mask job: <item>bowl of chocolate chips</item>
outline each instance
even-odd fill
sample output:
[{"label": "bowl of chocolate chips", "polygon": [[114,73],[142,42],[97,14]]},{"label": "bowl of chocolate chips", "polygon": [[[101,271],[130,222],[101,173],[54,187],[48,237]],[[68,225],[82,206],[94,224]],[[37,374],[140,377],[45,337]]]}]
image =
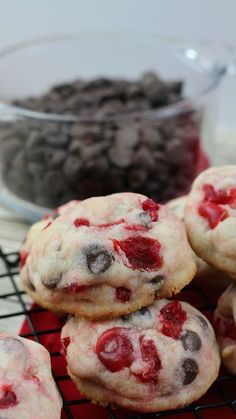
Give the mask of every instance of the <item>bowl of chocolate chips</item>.
[{"label": "bowl of chocolate chips", "polygon": [[145,194],[159,202],[165,202],[172,198],[186,193],[197,174],[209,164],[217,88],[227,70],[232,51],[225,49],[223,54],[204,42],[171,39],[140,33],[80,34],[58,35],[29,41],[0,51],[0,202],[13,209],[26,219],[34,221],[51,208],[57,207],[70,200],[127,191]]}]

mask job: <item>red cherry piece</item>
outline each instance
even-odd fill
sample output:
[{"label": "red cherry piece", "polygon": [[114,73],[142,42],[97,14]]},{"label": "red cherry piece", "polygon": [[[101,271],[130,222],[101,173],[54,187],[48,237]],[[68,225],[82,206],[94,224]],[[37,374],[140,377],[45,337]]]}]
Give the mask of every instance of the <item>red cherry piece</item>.
[{"label": "red cherry piece", "polygon": [[161,332],[165,335],[177,340],[179,338],[182,331],[182,327],[187,318],[186,312],[182,309],[181,303],[178,301],[174,301],[165,305],[160,311],[160,320],[162,324]]},{"label": "red cherry piece", "polygon": [[142,206],[143,210],[149,212],[150,217],[152,221],[156,221],[158,220],[158,216],[157,211],[159,210],[160,206],[160,205],[156,203],[156,202],[151,199],[146,199],[146,200],[142,202]]},{"label": "red cherry piece", "polygon": [[124,287],[120,287],[116,288],[116,299],[123,301],[121,302],[125,302],[129,301],[132,294],[131,290]]},{"label": "red cherry piece", "polygon": [[70,337],[66,337],[62,339],[61,344],[62,344],[61,349],[61,354],[65,356],[66,358],[67,353],[67,349],[70,343],[71,342]]},{"label": "red cherry piece", "polygon": [[126,221],[123,219],[121,219],[113,222],[102,224],[97,225],[98,228],[109,228],[114,226],[117,225],[124,223]]},{"label": "red cherry piece", "polygon": [[74,225],[75,227],[86,226],[90,226],[90,224],[89,220],[88,220],[84,218],[78,218],[74,220]]},{"label": "red cherry piece", "polygon": [[24,266],[26,262],[27,258],[29,254],[28,252],[24,251],[20,251],[20,268],[22,269]]},{"label": "red cherry piece", "polygon": [[153,384],[157,384],[158,380],[158,372],[161,368],[161,362],[158,355],[154,342],[150,339],[146,340],[144,336],[140,336],[139,340],[140,344],[141,353],[143,361],[147,364],[147,368],[140,374],[136,376],[144,382],[149,382]]},{"label": "red cherry piece", "polygon": [[15,394],[11,389],[11,385],[6,384],[2,386],[3,396],[0,400],[0,409],[5,409],[16,405],[19,403]]},{"label": "red cherry piece", "polygon": [[132,344],[128,335],[130,331],[126,328],[119,327],[115,327],[105,331],[102,335],[98,338],[96,346],[96,353],[98,357],[101,362],[109,371],[113,372],[117,372],[125,368],[127,368],[132,364],[133,360],[133,348]]},{"label": "red cherry piece", "polygon": [[65,288],[65,291],[68,293],[80,293],[84,291],[86,291],[90,288],[92,288],[92,286],[88,285],[80,285],[73,283],[75,284],[72,284]]},{"label": "red cherry piece", "polygon": [[230,206],[234,206],[235,205],[236,197],[236,188],[232,188],[228,190],[228,194],[231,200],[230,204],[232,205]]},{"label": "red cherry piece", "polygon": [[227,218],[228,214],[226,210],[215,204],[211,202],[205,202],[201,203],[198,209],[199,214],[204,218],[206,219],[210,228],[213,229],[222,221]]},{"label": "red cherry piece", "polygon": [[139,224],[130,224],[132,225],[128,225],[124,226],[125,229],[131,231],[140,231],[144,232],[149,230],[148,229],[146,226]]},{"label": "red cherry piece", "polygon": [[204,201],[211,202],[215,204],[228,205],[232,204],[233,203],[235,198],[236,198],[236,189],[234,188],[230,189],[227,191],[221,189],[216,191],[212,185],[208,184],[204,184],[203,186],[204,196]]},{"label": "red cherry piece", "polygon": [[120,241],[113,239],[114,250],[119,253],[120,252],[125,254],[124,264],[132,269],[141,269],[149,271],[153,271],[157,270],[161,268],[163,264],[163,259],[160,253],[161,247],[160,243],[156,240],[146,237],[138,236],[136,237],[131,237],[124,240]]}]

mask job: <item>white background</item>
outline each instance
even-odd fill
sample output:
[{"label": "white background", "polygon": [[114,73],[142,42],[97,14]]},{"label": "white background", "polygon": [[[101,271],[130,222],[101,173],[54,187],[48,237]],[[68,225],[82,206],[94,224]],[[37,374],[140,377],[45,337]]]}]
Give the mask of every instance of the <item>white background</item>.
[{"label": "white background", "polygon": [[[118,30],[138,30],[154,32],[165,35],[202,38],[208,38],[219,41],[226,41],[236,46],[236,0],[230,0],[107,0],[0,0],[0,48],[32,37],[54,33],[71,31]],[[225,129],[232,132],[236,131],[236,74],[224,81],[220,90],[219,123]]]}]

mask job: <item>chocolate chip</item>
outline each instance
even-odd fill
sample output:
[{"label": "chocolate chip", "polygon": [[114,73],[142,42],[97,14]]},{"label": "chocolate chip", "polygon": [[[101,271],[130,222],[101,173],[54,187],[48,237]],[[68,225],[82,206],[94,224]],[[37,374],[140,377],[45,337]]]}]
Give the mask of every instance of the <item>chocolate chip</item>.
[{"label": "chocolate chip", "polygon": [[208,324],[205,318],[201,316],[197,315],[197,317],[199,320],[204,331],[208,330]]},{"label": "chocolate chip", "polygon": [[43,178],[43,180],[44,192],[46,196],[50,196],[55,197],[59,196],[67,191],[68,186],[67,182],[65,178],[61,176],[61,171],[57,170],[51,170],[47,172]]},{"label": "chocolate chip", "polygon": [[181,367],[184,375],[183,378],[183,385],[187,385],[194,381],[198,373],[199,369],[197,362],[193,359],[191,358],[187,358],[182,362]]},{"label": "chocolate chip", "polygon": [[121,316],[121,319],[124,321],[129,321],[132,315],[132,313],[130,314]]},{"label": "chocolate chip", "polygon": [[185,350],[188,350],[192,352],[197,351],[199,351],[201,347],[201,340],[199,336],[196,332],[189,330],[187,330],[185,334],[181,337],[181,342]]},{"label": "chocolate chip", "polygon": [[152,226],[152,221],[148,212],[146,211],[139,213],[138,216],[141,224],[142,224],[147,228],[151,228]]},{"label": "chocolate chip", "polygon": [[109,269],[113,261],[112,256],[105,247],[96,244],[88,246],[84,251],[86,258],[87,266],[90,272],[95,275],[103,273]]},{"label": "chocolate chip", "polygon": [[164,275],[158,275],[156,276],[149,281],[149,283],[154,284],[158,284],[164,280],[165,279]]},{"label": "chocolate chip", "polygon": [[76,156],[72,155],[66,158],[63,168],[63,173],[67,180],[73,183],[76,183],[78,176],[79,171],[82,163],[80,158]]},{"label": "chocolate chip", "polygon": [[147,174],[145,170],[139,169],[131,169],[129,172],[128,177],[128,181],[129,187],[135,191],[136,190],[140,190],[140,189],[145,183],[147,179]]},{"label": "chocolate chip", "polygon": [[51,276],[43,278],[41,280],[44,286],[49,289],[55,289],[61,281],[62,279],[62,275],[60,276],[54,276],[56,277]]},{"label": "chocolate chip", "polygon": [[145,307],[143,307],[139,309],[136,313],[143,316],[148,314],[149,318],[151,315],[149,308]]},{"label": "chocolate chip", "polygon": [[21,148],[21,143],[18,139],[12,138],[3,143],[2,145],[1,143],[1,153],[4,158],[5,164],[7,161],[7,163],[11,161],[12,159]]},{"label": "chocolate chip", "polygon": [[148,147],[142,146],[133,154],[132,163],[136,165],[136,166],[140,168],[141,167],[146,170],[151,170],[155,169],[155,161],[154,157]]},{"label": "chocolate chip", "polygon": [[103,87],[108,87],[112,85],[112,81],[110,79],[106,78],[98,78],[93,80],[92,80],[86,83],[85,84],[83,89],[84,91],[91,90]]},{"label": "chocolate chip", "polygon": [[59,213],[55,212],[54,211],[51,215],[51,217],[54,221],[56,219],[61,215]]},{"label": "chocolate chip", "polygon": [[53,152],[49,161],[48,160],[48,165],[49,165],[54,168],[62,167],[61,166],[66,158],[66,154],[65,151],[61,150],[57,150],[53,149]]}]

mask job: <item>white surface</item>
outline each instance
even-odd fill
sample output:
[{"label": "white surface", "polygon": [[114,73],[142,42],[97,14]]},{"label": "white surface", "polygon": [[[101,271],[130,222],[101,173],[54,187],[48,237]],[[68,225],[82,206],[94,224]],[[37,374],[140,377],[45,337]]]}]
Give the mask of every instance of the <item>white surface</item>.
[{"label": "white surface", "polygon": [[[214,0],[180,0],[176,1],[170,0],[90,0],[40,0],[36,1],[28,0],[0,0],[0,49],[8,45],[33,37],[60,32],[77,31],[139,30],[167,35],[185,37],[208,38],[218,41],[223,40],[236,46],[236,26],[235,22],[236,10],[236,4],[235,0],[218,1]],[[236,75],[229,78],[223,83],[220,94],[220,106],[219,117],[220,125],[231,126],[231,129],[236,131],[236,111],[235,107],[236,97]]]}]

